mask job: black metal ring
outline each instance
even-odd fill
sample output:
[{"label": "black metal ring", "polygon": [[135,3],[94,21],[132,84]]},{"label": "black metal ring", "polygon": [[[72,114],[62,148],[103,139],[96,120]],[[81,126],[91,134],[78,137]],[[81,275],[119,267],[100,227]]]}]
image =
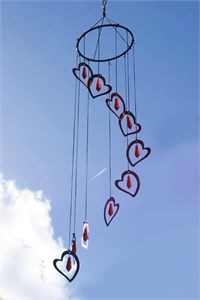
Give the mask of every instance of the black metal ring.
[{"label": "black metal ring", "polygon": [[[76,46],[78,54],[85,59],[89,61],[98,62],[105,62],[109,61],[114,60],[126,54],[131,48],[134,42],[134,37],[132,32],[126,27],[119,24],[104,24],[102,25],[96,26],[91,28],[85,32],[77,39],[77,43]],[[115,28],[121,28],[123,29],[130,34],[131,38],[131,41],[126,50],[122,53],[113,57],[104,59],[96,59],[85,56],[83,53],[82,54],[79,48],[80,41],[90,32],[94,30],[96,30],[104,27],[113,27],[116,31],[117,29]]]}]

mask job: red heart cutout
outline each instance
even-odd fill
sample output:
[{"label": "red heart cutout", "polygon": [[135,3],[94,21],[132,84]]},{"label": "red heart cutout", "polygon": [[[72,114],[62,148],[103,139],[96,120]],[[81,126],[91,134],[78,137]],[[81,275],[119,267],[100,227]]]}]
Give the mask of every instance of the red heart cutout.
[{"label": "red heart cutout", "polygon": [[[104,207],[104,219],[107,226],[109,226],[109,225],[116,215],[119,209],[119,205],[120,206],[117,202],[116,204],[115,201],[114,197],[110,197],[107,201]],[[110,217],[109,212],[109,205],[112,204],[113,204],[113,209],[114,207],[115,211],[114,210],[112,214]]]},{"label": "red heart cutout", "polygon": [[[87,64],[83,62],[81,62],[80,64],[79,62],[78,68],[73,68],[72,71],[75,77],[88,88],[88,80],[93,74],[93,72],[90,66]],[[87,75],[85,79],[80,77],[83,71],[83,69],[85,66]]]},{"label": "red heart cutout", "polygon": [[[125,111],[125,112],[121,114],[119,120],[119,124],[121,131],[124,136],[126,136],[140,132],[142,128],[140,124],[138,123],[136,123],[136,121],[135,117],[132,112],[128,111]],[[127,123],[125,127],[125,125],[123,125],[125,118],[125,117],[130,118],[130,122],[132,122],[132,127],[130,130],[127,125]],[[135,129],[132,129],[133,127]]]},{"label": "red heart cutout", "polygon": [[[121,176],[121,180],[116,180],[115,183],[116,187],[120,190],[128,194],[133,197],[135,197],[137,194],[139,190],[140,186],[140,181],[138,175],[134,172],[129,170],[124,172],[123,172]],[[136,180],[136,187],[134,191],[135,192],[128,191],[130,190],[129,188],[125,186],[125,187],[121,185],[123,184],[125,179],[127,180],[128,175],[129,176],[131,176],[129,177]]]},{"label": "red heart cutout", "polygon": [[[149,156],[151,152],[151,148],[147,147],[144,147],[144,145],[143,141],[139,140],[134,140],[136,141],[132,141],[128,146],[127,149],[126,154],[129,164],[133,167],[140,162]],[[141,146],[140,149],[140,156],[142,153],[142,157],[135,162],[132,161],[132,157],[135,157],[136,160],[137,158],[134,153],[135,152],[135,148],[133,151],[133,146],[139,144]],[[134,151],[133,154],[129,152]]]},{"label": "red heart cutout", "polygon": [[[69,282],[73,281],[77,274],[78,274],[80,266],[79,260],[77,255],[71,251],[69,250],[67,250],[62,253],[61,259],[55,259],[53,260],[53,264],[56,270],[66,278]],[[68,262],[66,262],[69,256],[72,257],[73,257],[74,262],[74,266],[73,268],[74,270],[67,271],[66,267],[67,263]],[[62,271],[57,265],[58,262],[62,262],[62,260],[65,264],[65,266],[62,266]],[[69,274],[73,271],[74,271],[71,275]],[[66,260],[63,260],[64,259]]]},{"label": "red heart cutout", "polygon": [[[91,76],[88,81],[88,84],[87,84],[89,92],[92,98],[100,97],[101,96],[107,94],[111,92],[112,88],[109,84],[106,84],[106,80],[105,79],[102,75],[98,74],[95,74]],[[94,80],[95,78],[100,79],[103,83],[103,87],[101,89],[104,87],[106,87],[106,91],[104,88],[104,92],[101,92],[100,94],[100,90],[95,92],[96,89],[95,84],[96,86],[96,81]],[[97,93],[97,94],[94,93],[98,92]]]},{"label": "red heart cutout", "polygon": [[[116,92],[111,94],[111,99],[106,99],[105,101],[108,108],[119,118],[122,113],[125,113],[125,104],[123,98]],[[118,101],[119,109],[117,105],[115,109],[116,100]]]}]

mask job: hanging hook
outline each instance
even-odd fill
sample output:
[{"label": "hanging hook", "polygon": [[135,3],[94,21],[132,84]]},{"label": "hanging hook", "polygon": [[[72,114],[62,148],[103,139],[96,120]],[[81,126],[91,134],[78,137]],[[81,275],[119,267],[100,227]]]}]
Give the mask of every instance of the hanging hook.
[{"label": "hanging hook", "polygon": [[106,8],[107,0],[102,0],[102,5],[103,13],[103,17],[106,17]]}]

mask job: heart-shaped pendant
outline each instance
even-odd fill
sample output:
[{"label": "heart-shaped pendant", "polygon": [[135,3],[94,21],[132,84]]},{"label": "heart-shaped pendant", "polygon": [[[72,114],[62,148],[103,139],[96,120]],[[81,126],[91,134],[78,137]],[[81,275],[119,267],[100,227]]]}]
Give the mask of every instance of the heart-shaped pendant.
[{"label": "heart-shaped pendant", "polygon": [[107,99],[105,100],[107,107],[119,118],[124,112],[125,114],[125,104],[123,98],[116,92],[111,94],[111,99]]},{"label": "heart-shaped pendant", "polygon": [[[88,84],[87,84],[89,92],[92,98],[100,97],[101,96],[107,94],[111,92],[112,88],[109,84],[106,84],[106,80],[105,79],[102,75],[98,74],[95,74],[91,76],[88,81]],[[96,78],[97,80],[94,79]]]},{"label": "heart-shaped pendant", "polygon": [[93,72],[90,66],[87,64],[83,62],[79,63],[79,64],[77,68],[73,68],[72,71],[75,77],[88,88],[88,80],[93,74]]},{"label": "heart-shaped pendant", "polygon": [[[67,250],[63,252],[61,256],[61,259],[55,259],[53,260],[53,264],[56,270],[66,278],[69,282],[73,281],[77,274],[78,274],[80,266],[80,263],[77,255],[71,251],[69,250]],[[73,267],[72,268],[71,261],[71,256],[73,259],[72,258],[73,263]],[[56,266],[61,262],[64,263],[61,265],[60,263],[60,267]],[[70,257],[70,261],[69,260]],[[70,262],[70,264],[68,263]]]},{"label": "heart-shaped pendant", "polygon": [[116,203],[114,197],[110,197],[105,204],[104,209],[104,219],[107,226],[109,226],[109,225],[116,215],[118,213],[119,207],[120,206],[119,203]]},{"label": "heart-shaped pendant", "polygon": [[140,124],[138,123],[136,123],[136,121],[135,117],[132,112],[128,111],[126,111],[120,115],[119,120],[119,126],[121,131],[124,136],[126,136],[140,132],[142,128]]},{"label": "heart-shaped pendant", "polygon": [[[134,140],[136,141],[133,141],[128,145],[126,153],[127,159],[130,165],[133,167],[140,162],[149,156],[151,152],[151,148],[149,147],[144,147],[144,145],[143,141],[139,140]],[[133,161],[133,159],[135,156],[135,161]],[[138,145],[139,143],[140,147]]]},{"label": "heart-shaped pendant", "polygon": [[[128,194],[133,197],[135,197],[137,194],[139,190],[140,186],[140,181],[138,175],[134,172],[130,170],[123,172],[121,176],[121,180],[116,180],[115,183],[116,187],[120,190]],[[136,183],[136,185],[133,185],[133,179]]]}]

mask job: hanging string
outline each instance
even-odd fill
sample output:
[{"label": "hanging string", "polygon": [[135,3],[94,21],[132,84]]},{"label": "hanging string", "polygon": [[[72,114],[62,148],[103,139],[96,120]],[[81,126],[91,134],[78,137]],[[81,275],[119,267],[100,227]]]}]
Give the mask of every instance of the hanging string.
[{"label": "hanging string", "polygon": [[[133,44],[133,69],[134,85],[134,102],[135,106],[134,104],[135,108],[134,106],[135,112],[135,117],[137,123],[137,100],[136,93],[137,95],[136,90],[136,73],[135,68],[136,70],[135,65],[135,49]],[[137,139],[137,132],[136,134],[136,141]],[[136,124],[136,128],[137,130],[137,126]]]},{"label": "hanging string", "polygon": [[101,21],[105,18],[103,16],[99,21],[94,24],[91,28],[93,28],[101,22],[103,22]]},{"label": "hanging string", "polygon": [[100,39],[101,29],[102,28],[98,29],[99,33],[99,37],[98,46],[98,75],[100,72],[100,61],[99,63],[100,57]]},{"label": "hanging string", "polygon": [[[127,103],[127,107],[128,109],[126,110],[130,111],[130,81],[129,66],[129,52],[127,52],[127,90],[128,96],[127,94],[128,98]],[[128,32],[127,34],[127,44],[128,42]]]},{"label": "hanging string", "polygon": [[125,81],[125,105],[127,108],[127,97],[128,99],[127,94],[127,70],[126,57],[126,53],[124,56],[124,69],[125,77],[124,75]]},{"label": "hanging string", "polygon": [[[87,215],[88,199],[88,165],[89,149],[89,91],[88,89],[87,96],[87,117],[86,115],[87,120],[86,127],[86,166],[85,171],[86,169],[85,180],[86,180],[85,183],[85,222],[87,219]],[[84,57],[85,55],[85,46],[84,48]],[[88,62],[88,63],[90,67],[90,62]]]},{"label": "hanging string", "polygon": [[[73,129],[73,134],[72,151],[72,159],[71,176],[71,188],[70,201],[70,205],[69,222],[69,241],[68,246],[70,250],[71,239],[71,235],[72,219],[72,213],[73,195],[74,178],[74,174],[75,156],[75,141],[76,123],[77,105],[77,93],[78,81],[76,77],[75,82],[75,95],[74,108],[74,112]],[[76,64],[77,66],[78,64],[78,55],[77,53]]]},{"label": "hanging string", "polygon": [[[127,102],[127,106],[129,112],[130,110],[130,81],[129,66],[129,50],[127,53],[127,95],[128,97]],[[127,146],[128,148],[129,141],[129,137],[127,134]],[[127,45],[128,43],[128,31],[127,33]],[[129,161],[128,163],[128,171],[129,169]],[[128,131],[128,125],[127,127],[127,133]]]},{"label": "hanging string", "polygon": [[[76,148],[75,165],[75,188],[74,205],[74,234],[76,231],[76,214],[77,198],[77,194],[78,176],[78,157],[79,139],[79,123],[80,105],[80,79],[78,82],[78,87],[77,104],[77,112],[76,129]],[[79,62],[80,64],[80,60],[79,58]],[[80,74],[79,75],[80,77]]]},{"label": "hanging string", "polygon": [[91,28],[93,28],[97,25],[102,21],[103,21],[106,16],[106,14],[104,17],[104,9],[106,12],[106,8],[107,0],[103,0],[102,2],[103,16],[100,20],[95,23]]},{"label": "hanging string", "polygon": [[85,194],[85,221],[87,221],[87,217],[88,203],[88,166],[89,150],[89,112],[90,108],[89,103],[90,105],[89,89],[87,95],[87,120],[86,129],[87,127],[86,132],[86,177]]},{"label": "hanging string", "polygon": [[[125,103],[126,109],[127,111],[128,101],[128,95],[127,80],[127,56],[126,58],[127,54],[125,54],[124,57],[124,69],[125,77],[124,75],[125,81],[125,100],[126,98]],[[126,145],[128,149],[128,135],[126,139],[127,145]],[[129,163],[127,159],[127,165],[129,171]],[[128,128],[127,126],[127,132],[125,133],[128,133]]]},{"label": "hanging string", "polygon": [[[98,28],[98,37],[96,46],[93,59],[96,59],[96,54],[99,47],[100,39],[102,28],[103,27],[99,27],[101,28]],[[102,26],[104,22],[104,16],[102,19],[101,25],[99,26]]]},{"label": "hanging string", "polygon": [[[118,90],[118,85],[117,87],[118,81],[118,61],[116,58],[115,62],[116,60],[116,93]],[[115,32],[115,55],[117,56],[118,45],[117,42],[117,32]]]},{"label": "hanging string", "polygon": [[[109,182],[110,196],[111,198],[112,192],[111,187],[112,185],[111,186],[112,176],[112,159],[111,155],[112,151],[111,138],[111,112],[109,109]],[[112,63],[108,62],[108,84],[110,85],[111,78],[110,73],[110,68],[111,64]],[[110,97],[110,92],[109,94],[109,99]]]},{"label": "hanging string", "polygon": [[117,26],[118,23],[115,22],[110,19],[109,20],[106,16],[106,18],[109,24],[113,25],[112,28],[113,26],[113,28],[121,38],[128,47],[129,45],[125,39],[120,33],[117,29],[116,26],[114,26],[113,24],[114,22]]},{"label": "hanging string", "polygon": [[[108,19],[106,16],[106,20],[111,24],[118,24],[118,22],[116,22],[111,19]],[[125,41],[125,40],[124,39],[124,41]]]},{"label": "hanging string", "polygon": [[[85,35],[84,37],[84,57],[85,55]],[[85,56],[84,58],[84,63],[85,61]]]}]

